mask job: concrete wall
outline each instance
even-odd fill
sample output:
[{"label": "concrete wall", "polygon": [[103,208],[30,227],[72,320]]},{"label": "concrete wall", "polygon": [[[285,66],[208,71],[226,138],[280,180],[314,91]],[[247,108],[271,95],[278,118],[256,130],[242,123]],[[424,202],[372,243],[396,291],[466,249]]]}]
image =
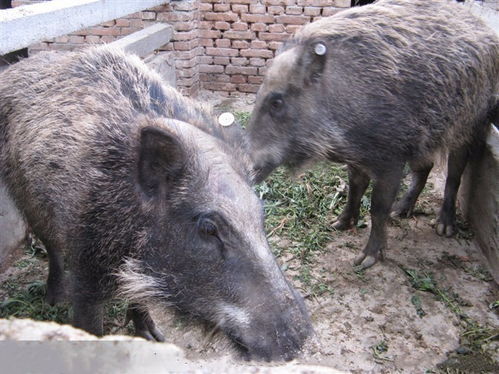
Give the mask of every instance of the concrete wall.
[{"label": "concrete wall", "polygon": [[491,126],[491,131],[487,140],[487,144],[483,152],[476,156],[467,167],[463,176],[460,192],[460,205],[463,212],[473,227],[476,243],[486,258],[491,272],[496,282],[499,284],[499,131],[495,126]]},{"label": "concrete wall", "polygon": [[0,271],[3,271],[5,266],[7,266],[10,261],[8,261],[9,257],[22,243],[26,236],[26,226],[24,220],[18,211],[8,194],[2,181],[0,179]]}]

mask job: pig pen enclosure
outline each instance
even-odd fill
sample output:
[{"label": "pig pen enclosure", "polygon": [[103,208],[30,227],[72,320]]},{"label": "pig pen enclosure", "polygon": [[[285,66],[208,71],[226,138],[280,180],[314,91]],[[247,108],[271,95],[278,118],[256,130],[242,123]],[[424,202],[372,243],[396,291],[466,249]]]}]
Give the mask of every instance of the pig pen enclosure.
[{"label": "pig pen enclosure", "polygon": [[[321,164],[299,175],[290,176],[280,169],[265,182],[256,187],[257,194],[265,201],[267,232],[275,254],[287,277],[304,296],[312,319],[315,335],[297,360],[301,363],[316,364],[348,372],[423,372],[430,373],[497,372],[499,368],[499,291],[471,239],[473,234],[463,221],[459,220],[459,232],[453,239],[436,236],[433,225],[441,200],[434,181],[428,183],[418,203],[415,216],[408,219],[393,219],[389,228],[389,248],[385,254],[385,260],[366,270],[358,270],[352,266],[353,260],[367,240],[369,229],[369,191],[362,201],[362,217],[355,229],[344,232],[331,230],[331,225],[346,201],[347,172],[341,165]],[[11,258],[11,266],[0,275],[0,318],[28,318],[70,323],[71,311],[68,303],[51,307],[43,301],[48,263],[43,245],[33,238]],[[231,343],[218,331],[177,312],[155,310],[154,315],[169,342],[180,345],[191,359],[204,358],[213,359],[234,355]],[[109,334],[133,334],[132,324],[125,325],[126,302],[117,300],[108,304],[105,319],[105,331]],[[236,103],[229,107],[222,101],[221,110],[240,109],[245,103]],[[250,112],[235,112],[241,122],[247,121]]]},{"label": "pig pen enclosure", "polygon": [[[325,366],[347,372],[391,373],[395,372],[442,373],[499,372],[499,289],[486,267],[486,262],[473,241],[473,232],[460,216],[458,234],[451,238],[436,236],[434,225],[442,199],[440,181],[433,176],[420,197],[413,217],[406,219],[393,219],[389,226],[388,248],[383,261],[366,270],[360,270],[352,266],[353,260],[366,243],[369,233],[370,191],[362,198],[361,219],[354,229],[346,231],[333,231],[332,224],[346,203],[347,173],[345,167],[326,162],[292,177],[280,168],[265,182],[256,187],[256,192],[266,205],[266,230],[273,250],[286,276],[305,298],[315,333],[296,362]],[[52,307],[44,302],[48,264],[46,251],[36,238],[30,237],[25,246],[21,247],[0,267],[0,318],[28,318],[66,324],[71,322],[72,311],[68,302]],[[219,331],[174,310],[156,310],[153,316],[164,333],[167,341],[183,348],[190,359],[216,359],[224,357],[238,358],[231,342]],[[114,300],[107,305],[105,319],[105,334],[133,334],[133,323],[126,323],[127,301]],[[244,100],[226,101],[210,96],[220,111],[233,111],[241,124],[247,122],[252,103]],[[204,61],[200,66],[201,78],[220,77],[220,82],[204,82],[202,88],[236,87],[233,83],[223,83],[218,64]],[[256,90],[262,78],[254,75],[254,81],[237,82],[237,86],[242,92]],[[191,48],[195,43],[174,39],[184,34],[176,33],[172,38],[180,46]],[[242,77],[241,72],[248,67],[232,67],[233,77]],[[223,57],[214,55],[212,59],[224,65]],[[118,27],[118,23],[101,29],[107,31]],[[180,82],[183,86],[191,77],[183,76]],[[208,31],[203,43],[209,43],[210,35]],[[192,51],[182,51],[188,56]]]}]

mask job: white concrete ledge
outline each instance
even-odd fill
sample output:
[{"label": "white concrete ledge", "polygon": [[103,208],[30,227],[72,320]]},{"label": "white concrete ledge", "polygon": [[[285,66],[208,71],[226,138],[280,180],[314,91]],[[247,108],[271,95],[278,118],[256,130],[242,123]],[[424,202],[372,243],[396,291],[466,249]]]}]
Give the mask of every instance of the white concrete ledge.
[{"label": "white concrete ledge", "polygon": [[158,23],[131,34],[109,44],[115,47],[121,48],[129,53],[135,54],[142,58],[150,54],[160,47],[168,43],[171,39],[173,35],[173,29],[170,25]]},{"label": "white concrete ledge", "polygon": [[44,39],[49,39],[128,15],[146,9],[171,2],[168,0],[62,0],[54,0],[47,2],[8,9],[0,11],[0,55],[25,47]]}]

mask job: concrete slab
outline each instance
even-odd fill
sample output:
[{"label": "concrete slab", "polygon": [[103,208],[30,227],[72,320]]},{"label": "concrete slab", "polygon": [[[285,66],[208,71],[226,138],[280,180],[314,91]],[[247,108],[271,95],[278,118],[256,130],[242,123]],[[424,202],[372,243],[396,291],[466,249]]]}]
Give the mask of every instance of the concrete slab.
[{"label": "concrete slab", "polygon": [[13,8],[0,11],[0,55],[25,47],[44,39],[48,39],[63,35],[91,26],[103,23],[123,16],[170,2],[169,0],[149,0],[133,1],[111,0],[54,0],[47,2]]}]

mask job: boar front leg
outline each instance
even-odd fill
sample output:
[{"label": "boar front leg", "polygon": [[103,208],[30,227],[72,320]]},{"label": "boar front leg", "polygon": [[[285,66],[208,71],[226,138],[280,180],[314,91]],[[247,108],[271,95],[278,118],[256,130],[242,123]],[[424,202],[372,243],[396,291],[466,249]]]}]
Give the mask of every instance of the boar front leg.
[{"label": "boar front leg", "polygon": [[40,239],[44,244],[48,254],[49,266],[49,272],[47,280],[47,288],[45,300],[49,305],[54,305],[60,302],[64,301],[66,295],[65,290],[64,263],[61,248],[53,241],[39,236]]},{"label": "boar front leg", "polygon": [[164,342],[165,341],[165,337],[157,327],[155,323],[147,310],[144,306],[136,303],[129,304],[126,321],[132,320],[134,324],[135,328],[135,335],[145,338],[147,340],[153,341]]},{"label": "boar front leg", "polygon": [[360,255],[354,260],[354,265],[364,268],[370,267],[383,257],[383,252],[386,248],[387,242],[386,223],[389,217],[391,208],[396,197],[402,176],[403,164],[398,165],[388,165],[382,169],[386,171],[375,178],[371,202],[371,210],[370,208],[372,226],[368,243]]},{"label": "boar front leg", "polygon": [[359,169],[349,165],[348,168],[348,176],[349,184],[347,204],[335,223],[333,224],[333,228],[339,230],[346,230],[357,224],[359,218],[361,199],[369,184],[369,176]]}]

